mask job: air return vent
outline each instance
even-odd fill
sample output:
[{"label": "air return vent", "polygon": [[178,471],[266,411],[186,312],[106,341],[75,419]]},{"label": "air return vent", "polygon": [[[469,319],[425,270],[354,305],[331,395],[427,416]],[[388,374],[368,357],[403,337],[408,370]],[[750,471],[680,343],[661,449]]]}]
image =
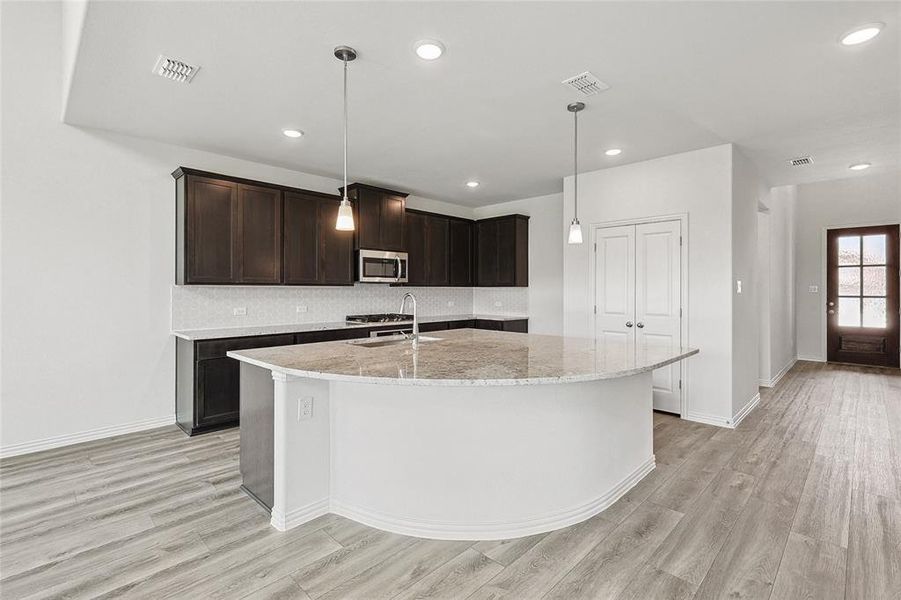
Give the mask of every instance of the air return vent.
[{"label": "air return vent", "polygon": [[792,166],[800,166],[809,165],[813,163],[812,157],[808,156],[802,157],[797,157],[790,160],[789,163]]},{"label": "air return vent", "polygon": [[599,79],[589,71],[587,71],[565,80],[562,83],[571,87],[582,94],[588,96],[593,95],[606,90],[611,87]]},{"label": "air return vent", "polygon": [[193,78],[200,67],[186,63],[180,60],[162,55],[160,55],[153,69],[153,72],[163,77],[179,82],[186,83],[190,83]]}]

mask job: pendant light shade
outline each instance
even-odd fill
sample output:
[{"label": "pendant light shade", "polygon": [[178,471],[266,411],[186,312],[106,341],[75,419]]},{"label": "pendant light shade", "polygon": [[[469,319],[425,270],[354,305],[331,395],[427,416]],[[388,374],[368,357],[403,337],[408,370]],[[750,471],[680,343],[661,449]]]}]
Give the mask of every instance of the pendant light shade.
[{"label": "pendant light shade", "polygon": [[342,192],[343,196],[339,206],[336,222],[336,230],[345,231],[353,231],[355,227],[352,207],[347,194],[347,128],[348,124],[347,97],[347,72],[348,62],[353,60],[358,56],[353,48],[346,46],[337,46],[334,51],[334,56],[343,62],[343,157],[343,174],[344,186]]},{"label": "pendant light shade", "polygon": [[568,236],[568,244],[582,244],[583,242],[581,225],[578,219],[578,113],[585,108],[585,104],[581,102],[576,102],[568,105],[567,110],[573,114],[574,118],[574,213],[574,217],[571,223]]}]

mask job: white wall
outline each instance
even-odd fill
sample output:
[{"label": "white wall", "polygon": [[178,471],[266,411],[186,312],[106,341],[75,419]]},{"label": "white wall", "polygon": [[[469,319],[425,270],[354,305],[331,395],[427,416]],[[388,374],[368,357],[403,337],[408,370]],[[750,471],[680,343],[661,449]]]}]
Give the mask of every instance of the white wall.
[{"label": "white wall", "polygon": [[[580,219],[584,227],[586,244],[571,246],[565,243],[563,232],[571,213],[561,220],[559,244],[563,247],[564,295],[564,335],[592,336],[592,278],[590,273],[591,225],[619,220],[686,213],[688,217],[688,231],[682,235],[688,245],[688,281],[690,292],[686,314],[689,326],[688,339],[682,342],[700,349],[700,354],[686,361],[690,378],[689,405],[686,417],[724,423],[733,417],[732,390],[732,316],[731,309],[732,249],[731,245],[732,179],[732,145],[709,148],[579,175]],[[572,177],[564,180],[565,205],[568,211],[572,204]],[[755,382],[757,377],[755,356],[751,372]]]},{"label": "white wall", "polygon": [[769,302],[770,292],[770,246],[771,242],[770,229],[770,216],[768,212],[759,211],[757,217],[757,269],[758,325],[758,376],[761,382],[769,381],[771,371],[770,306]]},{"label": "white wall", "polygon": [[[796,263],[797,280],[796,295],[797,347],[798,359],[825,360],[825,232],[827,228],[899,223],[901,218],[901,172],[865,174],[844,179],[798,186],[796,222]],[[818,290],[815,294],[808,291],[808,286],[817,286]]]},{"label": "white wall", "polygon": [[767,253],[769,258],[767,290],[769,295],[760,298],[760,305],[766,307],[768,314],[768,339],[767,371],[761,371],[761,379],[763,383],[772,384],[792,366],[796,357],[794,304],[795,288],[794,256],[795,250],[795,216],[796,186],[779,186],[771,189],[767,198],[769,234]]},{"label": "white wall", "polygon": [[[732,217],[731,221],[732,241],[732,317],[732,414],[737,415],[753,401],[758,393],[759,373],[758,369],[759,319],[757,280],[757,222],[758,206],[767,194],[767,188],[753,164],[738,150],[734,148],[732,167]],[[738,282],[741,282],[741,292],[738,291]]]},{"label": "white wall", "polygon": [[[562,285],[563,249],[560,242],[564,239],[565,231],[562,225],[563,216],[563,197],[561,193],[475,208],[475,218],[487,218],[500,215],[516,213],[530,216],[529,225],[529,276],[528,303],[530,332],[534,333],[562,335],[563,330],[563,306]],[[477,310],[488,311],[493,307],[477,297],[474,301]],[[481,292],[477,287],[475,293],[478,297]]]}]

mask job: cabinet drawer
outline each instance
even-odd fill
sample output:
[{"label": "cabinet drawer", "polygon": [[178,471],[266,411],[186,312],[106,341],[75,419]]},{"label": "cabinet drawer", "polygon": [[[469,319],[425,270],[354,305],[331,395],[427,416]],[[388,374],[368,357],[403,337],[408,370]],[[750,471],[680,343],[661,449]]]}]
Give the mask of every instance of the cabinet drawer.
[{"label": "cabinet drawer", "polygon": [[342,340],[355,339],[369,336],[369,330],[365,328],[355,328],[351,329],[325,330],[296,333],[294,344],[304,344]]},{"label": "cabinet drawer", "polygon": [[451,327],[448,322],[444,321],[445,322],[434,322],[424,323],[419,326],[420,332],[431,332],[447,330]]},{"label": "cabinet drawer", "polygon": [[476,320],[459,320],[457,321],[450,321],[448,324],[448,329],[476,328]]}]

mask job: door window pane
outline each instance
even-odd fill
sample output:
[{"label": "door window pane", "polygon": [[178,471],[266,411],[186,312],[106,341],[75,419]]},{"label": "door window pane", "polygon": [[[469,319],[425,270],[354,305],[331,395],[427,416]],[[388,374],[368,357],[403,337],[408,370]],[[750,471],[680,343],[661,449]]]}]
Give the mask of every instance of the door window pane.
[{"label": "door window pane", "polygon": [[859,327],[861,323],[860,312],[860,298],[839,298],[838,308],[839,312],[838,317],[838,322],[839,326],[854,327]]},{"label": "door window pane", "polygon": [[863,298],[863,327],[877,327],[882,328],[886,327],[886,298]]},{"label": "door window pane", "polygon": [[851,236],[847,237],[838,237],[838,265],[855,265],[860,264],[860,236]]},{"label": "door window pane", "polygon": [[886,267],[863,267],[863,295],[868,296],[886,296]]},{"label": "door window pane", "polygon": [[872,235],[863,237],[863,264],[886,264],[886,234]]},{"label": "door window pane", "polygon": [[861,286],[860,275],[860,269],[857,267],[842,267],[838,269],[839,279],[838,290],[839,296],[856,296],[860,295]]}]

